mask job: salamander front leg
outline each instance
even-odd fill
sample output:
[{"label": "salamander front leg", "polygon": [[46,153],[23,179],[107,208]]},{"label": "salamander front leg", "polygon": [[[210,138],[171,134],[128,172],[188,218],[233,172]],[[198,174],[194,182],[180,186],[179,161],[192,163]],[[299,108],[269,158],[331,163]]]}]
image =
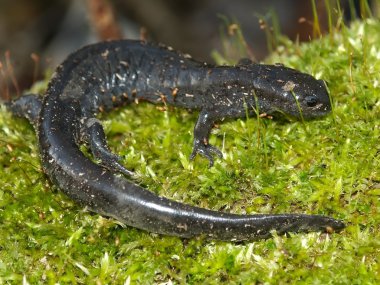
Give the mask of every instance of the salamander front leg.
[{"label": "salamander front leg", "polygon": [[220,150],[213,146],[209,144],[209,140],[210,132],[214,124],[214,120],[207,111],[201,111],[197,122],[194,129],[194,133],[193,150],[190,156],[190,159],[193,160],[197,154],[199,154],[205,157],[209,160],[209,167],[213,166],[214,162],[213,155],[217,154],[216,155],[222,158],[222,154]]},{"label": "salamander front leg", "polygon": [[83,127],[81,133],[82,140],[89,144],[90,149],[92,153],[95,158],[101,160],[101,165],[110,170],[122,173],[128,176],[132,176],[133,172],[130,171],[123,166],[119,162],[121,158],[115,154],[112,153],[109,149],[103,127],[97,119],[93,118],[89,118],[84,122]]}]

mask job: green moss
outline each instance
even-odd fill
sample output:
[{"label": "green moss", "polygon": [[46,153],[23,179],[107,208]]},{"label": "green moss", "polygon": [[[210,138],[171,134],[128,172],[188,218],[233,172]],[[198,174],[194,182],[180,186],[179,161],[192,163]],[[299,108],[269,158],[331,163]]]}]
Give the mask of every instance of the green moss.
[{"label": "green moss", "polygon": [[198,157],[193,163],[188,160],[192,145],[192,130],[198,114],[171,108],[163,113],[150,104],[135,105],[105,116],[104,121],[112,149],[123,156],[125,165],[139,173],[138,183],[159,194],[187,203],[213,209],[239,213],[277,213],[290,212],[324,214],[345,220],[349,226],[341,233],[330,235],[317,233],[276,236],[267,240],[243,243],[210,242],[200,238],[188,240],[152,234],[121,225],[117,221],[87,212],[66,197],[50,184],[41,171],[33,129],[24,120],[13,118],[4,108],[0,108],[0,163],[1,167],[0,212],[0,283],[21,283],[23,278],[31,284],[111,284],[122,284],[128,280],[133,284],[151,284],[171,281],[175,284],[251,284],[255,283],[284,284],[297,282],[303,284],[374,284],[380,282],[380,230],[379,226],[380,216],[380,149],[379,145],[380,127],[380,21],[367,19],[326,38],[306,44],[296,45],[284,39],[268,62],[280,62],[327,80],[334,108],[333,114],[323,119],[307,122],[281,122],[255,118],[224,123],[214,130],[211,142],[223,150],[224,160],[217,160],[213,168],[208,169],[208,162]]}]

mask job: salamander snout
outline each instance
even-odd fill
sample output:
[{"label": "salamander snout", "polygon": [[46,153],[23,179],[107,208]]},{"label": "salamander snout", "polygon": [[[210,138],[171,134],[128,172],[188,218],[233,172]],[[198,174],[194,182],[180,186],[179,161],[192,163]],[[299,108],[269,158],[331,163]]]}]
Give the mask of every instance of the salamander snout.
[{"label": "salamander snout", "polygon": [[319,117],[326,115],[331,112],[331,104],[329,95],[326,86],[325,82],[322,80],[317,80],[310,76],[308,76],[307,84],[299,84],[299,88],[294,89],[295,100],[297,100],[296,104],[299,105],[299,113],[302,113],[302,117],[308,119]]}]

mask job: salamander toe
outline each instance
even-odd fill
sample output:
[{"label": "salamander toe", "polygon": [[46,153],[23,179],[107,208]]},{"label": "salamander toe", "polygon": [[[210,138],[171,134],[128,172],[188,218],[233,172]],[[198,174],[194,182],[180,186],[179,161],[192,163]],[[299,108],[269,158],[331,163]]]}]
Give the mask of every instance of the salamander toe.
[{"label": "salamander toe", "polygon": [[209,160],[209,167],[212,167],[214,163],[214,160],[213,155],[217,155],[220,158],[224,157],[223,156],[221,151],[217,148],[209,144],[205,145],[207,144],[202,143],[199,141],[194,141],[193,151],[192,152],[190,156],[190,160],[193,160],[197,154],[199,154]]}]

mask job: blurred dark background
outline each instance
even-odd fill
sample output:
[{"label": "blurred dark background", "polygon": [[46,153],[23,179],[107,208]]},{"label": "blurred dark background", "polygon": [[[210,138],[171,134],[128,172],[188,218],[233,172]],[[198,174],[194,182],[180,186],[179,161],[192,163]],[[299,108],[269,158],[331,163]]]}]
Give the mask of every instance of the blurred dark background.
[{"label": "blurred dark background", "polygon": [[[160,42],[192,55],[196,59],[212,62],[211,53],[212,49],[221,50],[221,31],[226,28],[225,19],[239,23],[252,55],[257,61],[263,59],[268,53],[266,34],[270,26],[277,26],[281,32],[290,38],[305,41],[312,39],[316,32],[313,28],[313,12],[312,1],[303,0],[281,1],[269,0],[265,1],[251,0],[95,0],[0,0],[0,90],[2,98],[7,98],[30,86],[35,80],[39,79],[46,68],[52,69],[70,53],[85,44],[111,38],[148,39]],[[332,16],[336,14],[338,1],[344,14],[344,20],[348,22],[354,18],[362,16],[364,1],[349,0],[331,1],[329,7],[332,11]],[[328,21],[326,1],[315,0],[317,12],[322,33],[328,32]],[[369,1],[370,10],[374,8],[374,1]]]}]

